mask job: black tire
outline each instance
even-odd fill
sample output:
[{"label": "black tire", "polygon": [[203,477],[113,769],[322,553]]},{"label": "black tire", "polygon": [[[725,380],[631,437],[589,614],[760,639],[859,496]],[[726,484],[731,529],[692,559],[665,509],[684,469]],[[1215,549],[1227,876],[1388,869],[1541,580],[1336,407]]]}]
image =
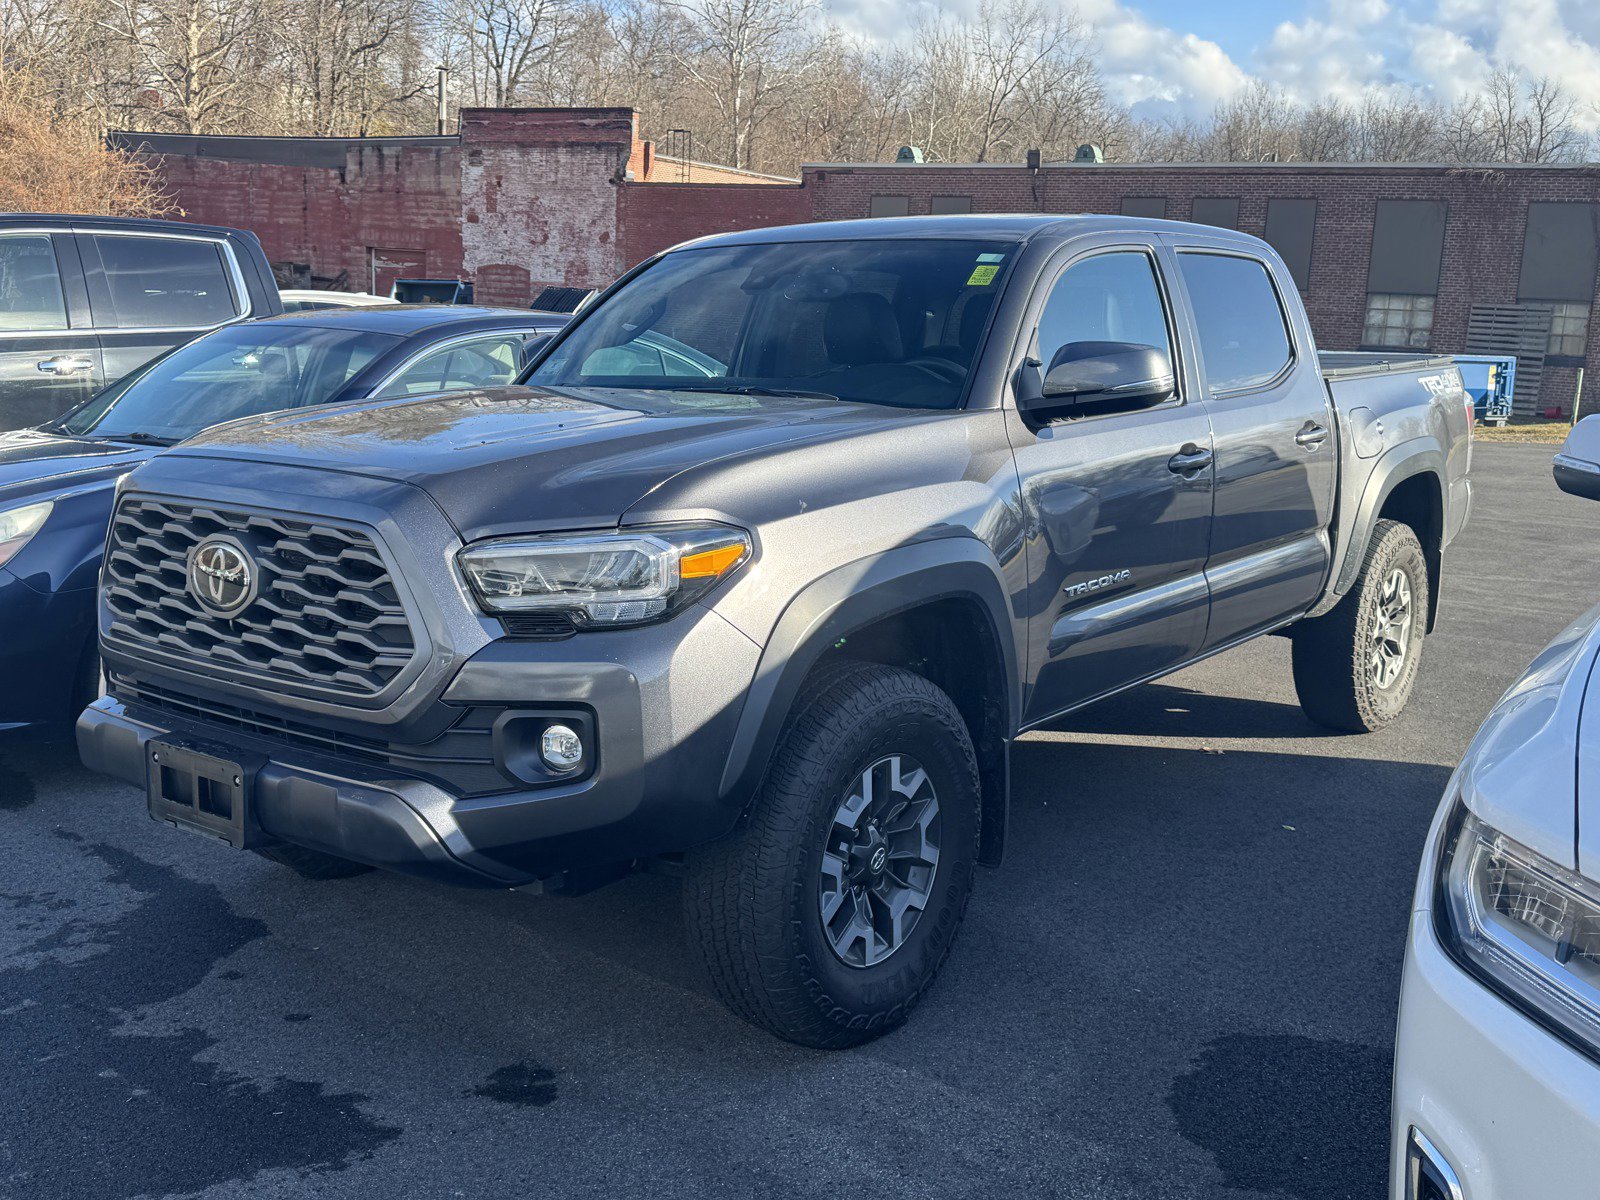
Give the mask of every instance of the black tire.
[{"label": "black tire", "polygon": [[[1412,527],[1386,518],[1375,525],[1359,576],[1348,594],[1326,615],[1299,623],[1292,633],[1293,678],[1302,709],[1313,722],[1343,732],[1371,732],[1397,718],[1413,690],[1420,663],[1429,608],[1429,579],[1423,550]],[[1383,619],[1385,588],[1398,571],[1409,589],[1408,627],[1402,651],[1394,651],[1395,640],[1390,636],[1384,656],[1392,666],[1374,667],[1375,639]],[[1383,685],[1379,677],[1389,668],[1395,672],[1391,681]]]},{"label": "black tire", "polygon": [[319,881],[349,878],[367,873],[375,869],[371,866],[308,848],[286,843],[255,851],[263,857],[288,867],[304,878]]},{"label": "black tire", "polygon": [[[980,795],[975,755],[966,726],[950,698],[927,680],[903,669],[854,663],[826,669],[804,691],[746,822],[733,835],[691,854],[683,899],[690,936],[719,998],[738,1016],[791,1042],[818,1048],[842,1048],[867,1042],[902,1023],[933,982],[959,928],[971,891],[978,844]],[[924,880],[926,902],[895,947],[872,965],[848,965],[824,928],[823,861],[839,810],[865,773],[910,761],[920,766],[937,802],[937,860]]]}]

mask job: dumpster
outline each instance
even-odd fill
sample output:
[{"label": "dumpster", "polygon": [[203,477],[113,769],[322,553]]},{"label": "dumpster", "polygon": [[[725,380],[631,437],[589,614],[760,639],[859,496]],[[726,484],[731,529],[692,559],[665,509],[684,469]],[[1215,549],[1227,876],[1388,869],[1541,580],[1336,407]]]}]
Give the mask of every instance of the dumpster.
[{"label": "dumpster", "polygon": [[1466,391],[1474,398],[1475,421],[1503,426],[1511,416],[1515,381],[1516,359],[1514,355],[1468,355],[1452,355],[1460,370]]},{"label": "dumpster", "polygon": [[417,304],[470,305],[474,303],[474,287],[471,282],[454,279],[410,279],[395,279],[390,296],[400,303]]}]

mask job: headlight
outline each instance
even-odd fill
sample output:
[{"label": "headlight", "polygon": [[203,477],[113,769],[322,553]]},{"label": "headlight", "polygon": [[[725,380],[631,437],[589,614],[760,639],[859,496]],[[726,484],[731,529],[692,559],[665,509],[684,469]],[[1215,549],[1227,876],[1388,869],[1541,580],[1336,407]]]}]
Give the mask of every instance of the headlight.
[{"label": "headlight", "polygon": [[492,613],[560,612],[583,627],[613,627],[645,623],[674,613],[742,565],[751,555],[751,540],[746,532],[717,524],[643,529],[612,534],[544,536],[491,541],[465,548],[458,558],[482,608]]},{"label": "headlight", "polygon": [[1448,833],[1438,881],[1440,933],[1457,957],[1487,983],[1596,1057],[1600,1057],[1600,887],[1511,840],[1473,816],[1462,806],[1452,820],[1453,833]]},{"label": "headlight", "polygon": [[53,509],[53,502],[42,502],[0,511],[0,566],[4,565],[22,549],[43,524]]}]

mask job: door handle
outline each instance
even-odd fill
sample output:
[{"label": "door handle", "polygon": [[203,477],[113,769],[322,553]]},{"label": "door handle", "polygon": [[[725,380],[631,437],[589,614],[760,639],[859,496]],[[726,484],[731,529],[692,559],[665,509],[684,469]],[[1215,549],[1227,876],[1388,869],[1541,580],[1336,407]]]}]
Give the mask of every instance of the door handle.
[{"label": "door handle", "polygon": [[1167,464],[1170,471],[1188,478],[1210,467],[1214,460],[1213,452],[1209,449],[1202,448],[1193,443],[1189,443],[1169,459]]},{"label": "door handle", "polygon": [[1295,436],[1295,441],[1298,446],[1313,452],[1321,446],[1328,436],[1328,430],[1323,426],[1314,422],[1309,422]]},{"label": "door handle", "polygon": [[87,357],[68,355],[62,355],[36,363],[39,372],[63,376],[90,371],[94,365],[93,360]]}]

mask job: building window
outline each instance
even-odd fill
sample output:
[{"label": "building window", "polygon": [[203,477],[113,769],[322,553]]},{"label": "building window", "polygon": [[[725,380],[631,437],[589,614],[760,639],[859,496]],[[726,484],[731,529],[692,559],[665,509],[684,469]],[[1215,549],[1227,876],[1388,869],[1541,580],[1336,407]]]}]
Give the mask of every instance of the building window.
[{"label": "building window", "polygon": [[1298,289],[1303,292],[1308,289],[1316,222],[1317,200],[1307,198],[1269,199],[1264,238],[1284,260]]},{"label": "building window", "polygon": [[972,200],[970,196],[932,196],[930,206],[930,213],[934,215],[968,214],[972,212]]},{"label": "building window", "polygon": [[1240,199],[1227,197],[1195,197],[1192,204],[1191,218],[1194,223],[1229,229],[1238,229]]},{"label": "building window", "polygon": [[1167,198],[1158,196],[1129,196],[1122,199],[1120,209],[1122,215],[1146,219],[1165,219]]},{"label": "building window", "polygon": [[899,217],[909,215],[909,197],[905,196],[885,195],[871,196],[869,212],[869,216],[873,218],[888,217]]},{"label": "building window", "polygon": [[1362,342],[1363,346],[1412,349],[1427,349],[1430,339],[1435,303],[1434,296],[1383,293],[1369,294]]},{"label": "building window", "polygon": [[1548,354],[1552,356],[1564,356],[1582,360],[1586,352],[1587,331],[1591,312],[1589,305],[1571,302],[1552,303],[1552,315]]}]

